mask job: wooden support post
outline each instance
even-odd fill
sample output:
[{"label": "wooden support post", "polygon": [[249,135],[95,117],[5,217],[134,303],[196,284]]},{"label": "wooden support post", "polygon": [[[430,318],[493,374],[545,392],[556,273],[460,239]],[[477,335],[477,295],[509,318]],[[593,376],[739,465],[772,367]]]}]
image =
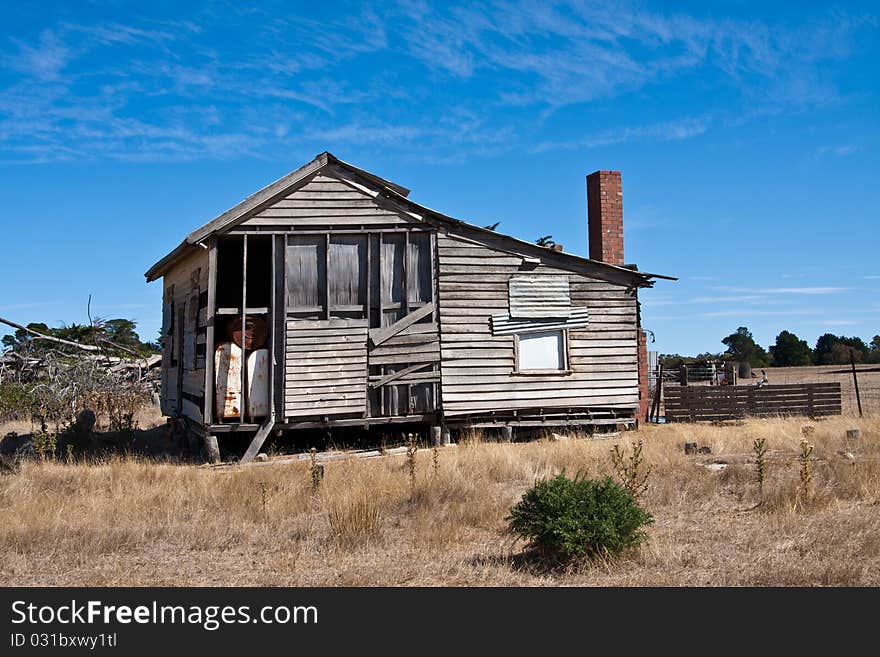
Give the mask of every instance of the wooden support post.
[{"label": "wooden support post", "polygon": [[863,414],[859,388],[854,356],[854,351],[851,347],[850,352],[850,357],[851,363],[852,373],[854,384],[859,417],[863,417]]},{"label": "wooden support post", "polygon": [[680,377],[680,385],[684,386],[688,386],[688,369],[686,365],[681,365],[680,368],[679,379]]},{"label": "wooden support post", "polygon": [[243,464],[250,462],[255,458],[263,444],[274,428],[274,421],[270,415],[259,428],[247,450],[239,462]]},{"label": "wooden support post", "polygon": [[214,390],[215,328],[216,298],[217,262],[217,250],[216,241],[213,241],[209,247],[208,260],[208,279],[206,321],[206,348],[203,419],[206,426],[213,422],[214,400],[215,395]]},{"label": "wooden support post", "polygon": [[658,368],[658,375],[655,387],[655,394],[646,418],[646,422],[651,422],[653,416],[654,420],[659,420],[659,409],[662,392],[663,370],[662,362]]},{"label": "wooden support post", "polygon": [[441,436],[443,445],[451,445],[451,433],[448,427],[444,425],[441,425]]},{"label": "wooden support post", "polygon": [[502,428],[502,437],[504,441],[508,443],[512,442],[513,436],[513,427],[509,425],[504,425]]},{"label": "wooden support post", "polygon": [[268,343],[269,355],[269,404],[270,414],[275,414],[275,380],[278,373],[275,362],[276,356],[275,346],[276,328],[276,313],[277,309],[276,298],[276,241],[274,237],[270,237],[271,245],[270,257],[271,261],[271,268],[270,296],[269,335]]},{"label": "wooden support post", "polygon": [[285,366],[285,297],[284,292],[286,284],[284,240],[279,236],[273,236],[273,278],[272,315],[272,338],[273,352],[271,357],[272,369],[271,383],[274,393],[274,402],[271,407],[277,418],[283,416],[283,409],[286,371]]},{"label": "wooden support post", "polygon": [[207,461],[211,463],[218,463],[221,459],[217,437],[207,433],[204,438],[204,442]]},{"label": "wooden support post", "polygon": [[325,234],[325,255],[324,270],[325,274],[324,289],[324,307],[325,305],[324,320],[330,320],[330,293],[329,282],[330,260],[330,249],[331,245],[330,240],[330,233]]},{"label": "wooden support post", "polygon": [[432,445],[436,447],[442,445],[442,428],[439,426],[431,426],[432,440]]},{"label": "wooden support post", "polygon": [[242,248],[242,296],[241,319],[241,370],[240,385],[241,383],[239,416],[240,422],[244,423],[245,419],[246,405],[247,368],[246,363],[246,316],[247,276],[248,236],[244,234]]}]

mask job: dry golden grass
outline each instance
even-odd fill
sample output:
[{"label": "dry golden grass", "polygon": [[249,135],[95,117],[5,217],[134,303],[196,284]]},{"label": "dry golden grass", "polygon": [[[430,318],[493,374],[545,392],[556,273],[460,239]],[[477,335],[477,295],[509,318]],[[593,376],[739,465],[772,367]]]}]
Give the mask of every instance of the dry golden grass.
[{"label": "dry golden grass", "polygon": [[[0,585],[13,585],[677,585],[880,585],[880,417],[861,419],[849,417],[812,422],[802,419],[750,421],[740,426],[656,425],[609,440],[576,440],[506,445],[473,441],[440,450],[435,463],[431,449],[417,453],[416,484],[411,487],[405,456],[328,462],[319,491],[312,488],[308,462],[219,469],[120,459],[97,465],[26,464],[19,474],[0,477]],[[625,448],[636,439],[644,440],[644,459],[653,469],[643,502],[655,516],[647,544],[614,563],[584,564],[564,572],[547,571],[523,557],[523,546],[504,533],[507,510],[535,480],[564,470],[597,476],[614,473],[610,451],[615,441]],[[800,490],[799,459],[803,425],[815,425],[811,491]],[[768,445],[764,502],[759,505],[752,445],[763,436]],[[685,456],[684,441],[711,446],[712,455]],[[728,468],[716,472],[702,466],[715,460],[725,460]],[[859,427],[863,434],[858,441],[845,439],[845,429]]]}]

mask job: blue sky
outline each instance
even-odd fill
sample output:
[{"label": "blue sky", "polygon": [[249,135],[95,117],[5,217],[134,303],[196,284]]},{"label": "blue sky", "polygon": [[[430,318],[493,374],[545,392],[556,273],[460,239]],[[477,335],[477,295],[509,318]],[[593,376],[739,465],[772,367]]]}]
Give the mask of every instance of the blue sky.
[{"label": "blue sky", "polygon": [[335,3],[129,2],[0,3],[0,200],[3,207],[0,314],[15,321],[84,322],[89,293],[96,316],[136,318],[142,336],[153,340],[160,325],[160,284],[145,285],[142,273],[193,229],[324,150],[412,189],[413,200],[481,226],[500,221],[499,230],[530,241],[549,233],[571,253],[587,254],[585,175],[597,169],[623,170],[626,260],[645,270],[681,277],[642,293],[644,325],[657,336],[651,349],[684,353],[723,350],[720,339],[745,324],[766,347],[785,328],[812,342],[825,331],[869,338],[880,332],[880,264],[878,260],[880,11],[870,3],[701,3],[601,2]]}]

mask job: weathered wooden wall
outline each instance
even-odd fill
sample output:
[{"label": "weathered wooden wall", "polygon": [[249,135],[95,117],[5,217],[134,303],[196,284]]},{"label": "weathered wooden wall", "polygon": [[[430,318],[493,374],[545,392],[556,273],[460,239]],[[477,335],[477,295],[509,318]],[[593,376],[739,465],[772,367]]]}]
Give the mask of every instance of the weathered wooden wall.
[{"label": "weathered wooden wall", "polygon": [[208,251],[201,251],[192,255],[180,263],[164,277],[163,310],[163,374],[161,390],[161,406],[163,414],[171,417],[184,416],[201,423],[204,398],[207,289],[208,273]]},{"label": "weathered wooden wall", "polygon": [[406,219],[391,210],[381,208],[370,195],[330,175],[318,174],[307,183],[240,224],[238,228],[294,226],[298,228],[333,225],[366,226],[393,226],[407,223]]},{"label": "weathered wooden wall", "polygon": [[[608,282],[544,264],[523,271],[522,257],[441,230],[438,234],[439,296],[441,342],[442,399],[444,414],[450,416],[527,409],[635,408],[638,403],[637,331],[636,299],[624,285]],[[588,308],[588,327],[568,330],[570,373],[545,375],[515,374],[515,339],[513,335],[492,335],[489,317],[508,312],[508,280],[521,273],[568,277],[572,306]]]},{"label": "weathered wooden wall", "polygon": [[[434,301],[434,253],[430,227],[372,197],[360,181],[334,177],[334,172],[326,170],[235,227],[235,232],[269,231],[281,234],[284,240],[285,296],[285,416],[290,422],[310,416],[398,416],[435,410],[439,377],[439,337],[434,314],[375,345],[369,338],[375,330],[389,327]],[[323,400],[336,389],[342,391],[335,405]],[[344,378],[343,384],[333,384],[335,375]],[[321,354],[309,354],[307,347],[320,350]],[[418,371],[402,372],[420,364]],[[352,331],[363,324],[363,333]],[[355,377],[354,366],[363,370]]]},{"label": "weathered wooden wall", "polygon": [[291,320],[287,322],[286,340],[285,413],[287,417],[354,414],[363,415],[366,403],[367,377],[367,320],[330,319],[309,321]]}]

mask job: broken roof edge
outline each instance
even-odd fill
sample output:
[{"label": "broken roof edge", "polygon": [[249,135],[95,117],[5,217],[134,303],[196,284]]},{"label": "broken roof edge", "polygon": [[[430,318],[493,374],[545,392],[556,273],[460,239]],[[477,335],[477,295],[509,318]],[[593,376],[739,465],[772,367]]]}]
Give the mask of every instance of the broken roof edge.
[{"label": "broken roof edge", "polygon": [[653,278],[675,281],[679,278],[639,271],[635,265],[615,265],[601,261],[592,259],[561,251],[554,251],[549,247],[542,246],[502,233],[475,225],[447,215],[417,203],[408,198],[402,196],[395,201],[412,206],[417,210],[431,215],[442,222],[462,226],[468,229],[485,235],[498,237],[515,243],[520,247],[544,254],[549,251],[550,254],[575,261],[579,264],[585,263],[602,267],[638,277],[644,280],[644,287],[649,287],[653,284],[648,280]]},{"label": "broken roof edge", "polygon": [[[423,212],[444,223],[459,225],[487,236],[501,237],[518,245],[543,254],[549,249],[518,238],[474,225],[419,204],[408,198],[409,189],[386,180],[337,158],[325,150],[308,163],[259,190],[231,208],[189,234],[182,243],[152,266],[144,275],[148,283],[156,280],[167,272],[175,262],[196,248],[205,239],[224,230],[254,208],[268,201],[309,176],[316,173],[329,164],[336,164],[385,189],[388,199],[412,207],[418,212]],[[619,266],[563,252],[550,251],[554,255],[580,263],[587,263],[627,274],[642,281],[641,287],[649,287],[653,285],[652,279],[679,280],[673,277],[640,271],[632,266]]]}]

